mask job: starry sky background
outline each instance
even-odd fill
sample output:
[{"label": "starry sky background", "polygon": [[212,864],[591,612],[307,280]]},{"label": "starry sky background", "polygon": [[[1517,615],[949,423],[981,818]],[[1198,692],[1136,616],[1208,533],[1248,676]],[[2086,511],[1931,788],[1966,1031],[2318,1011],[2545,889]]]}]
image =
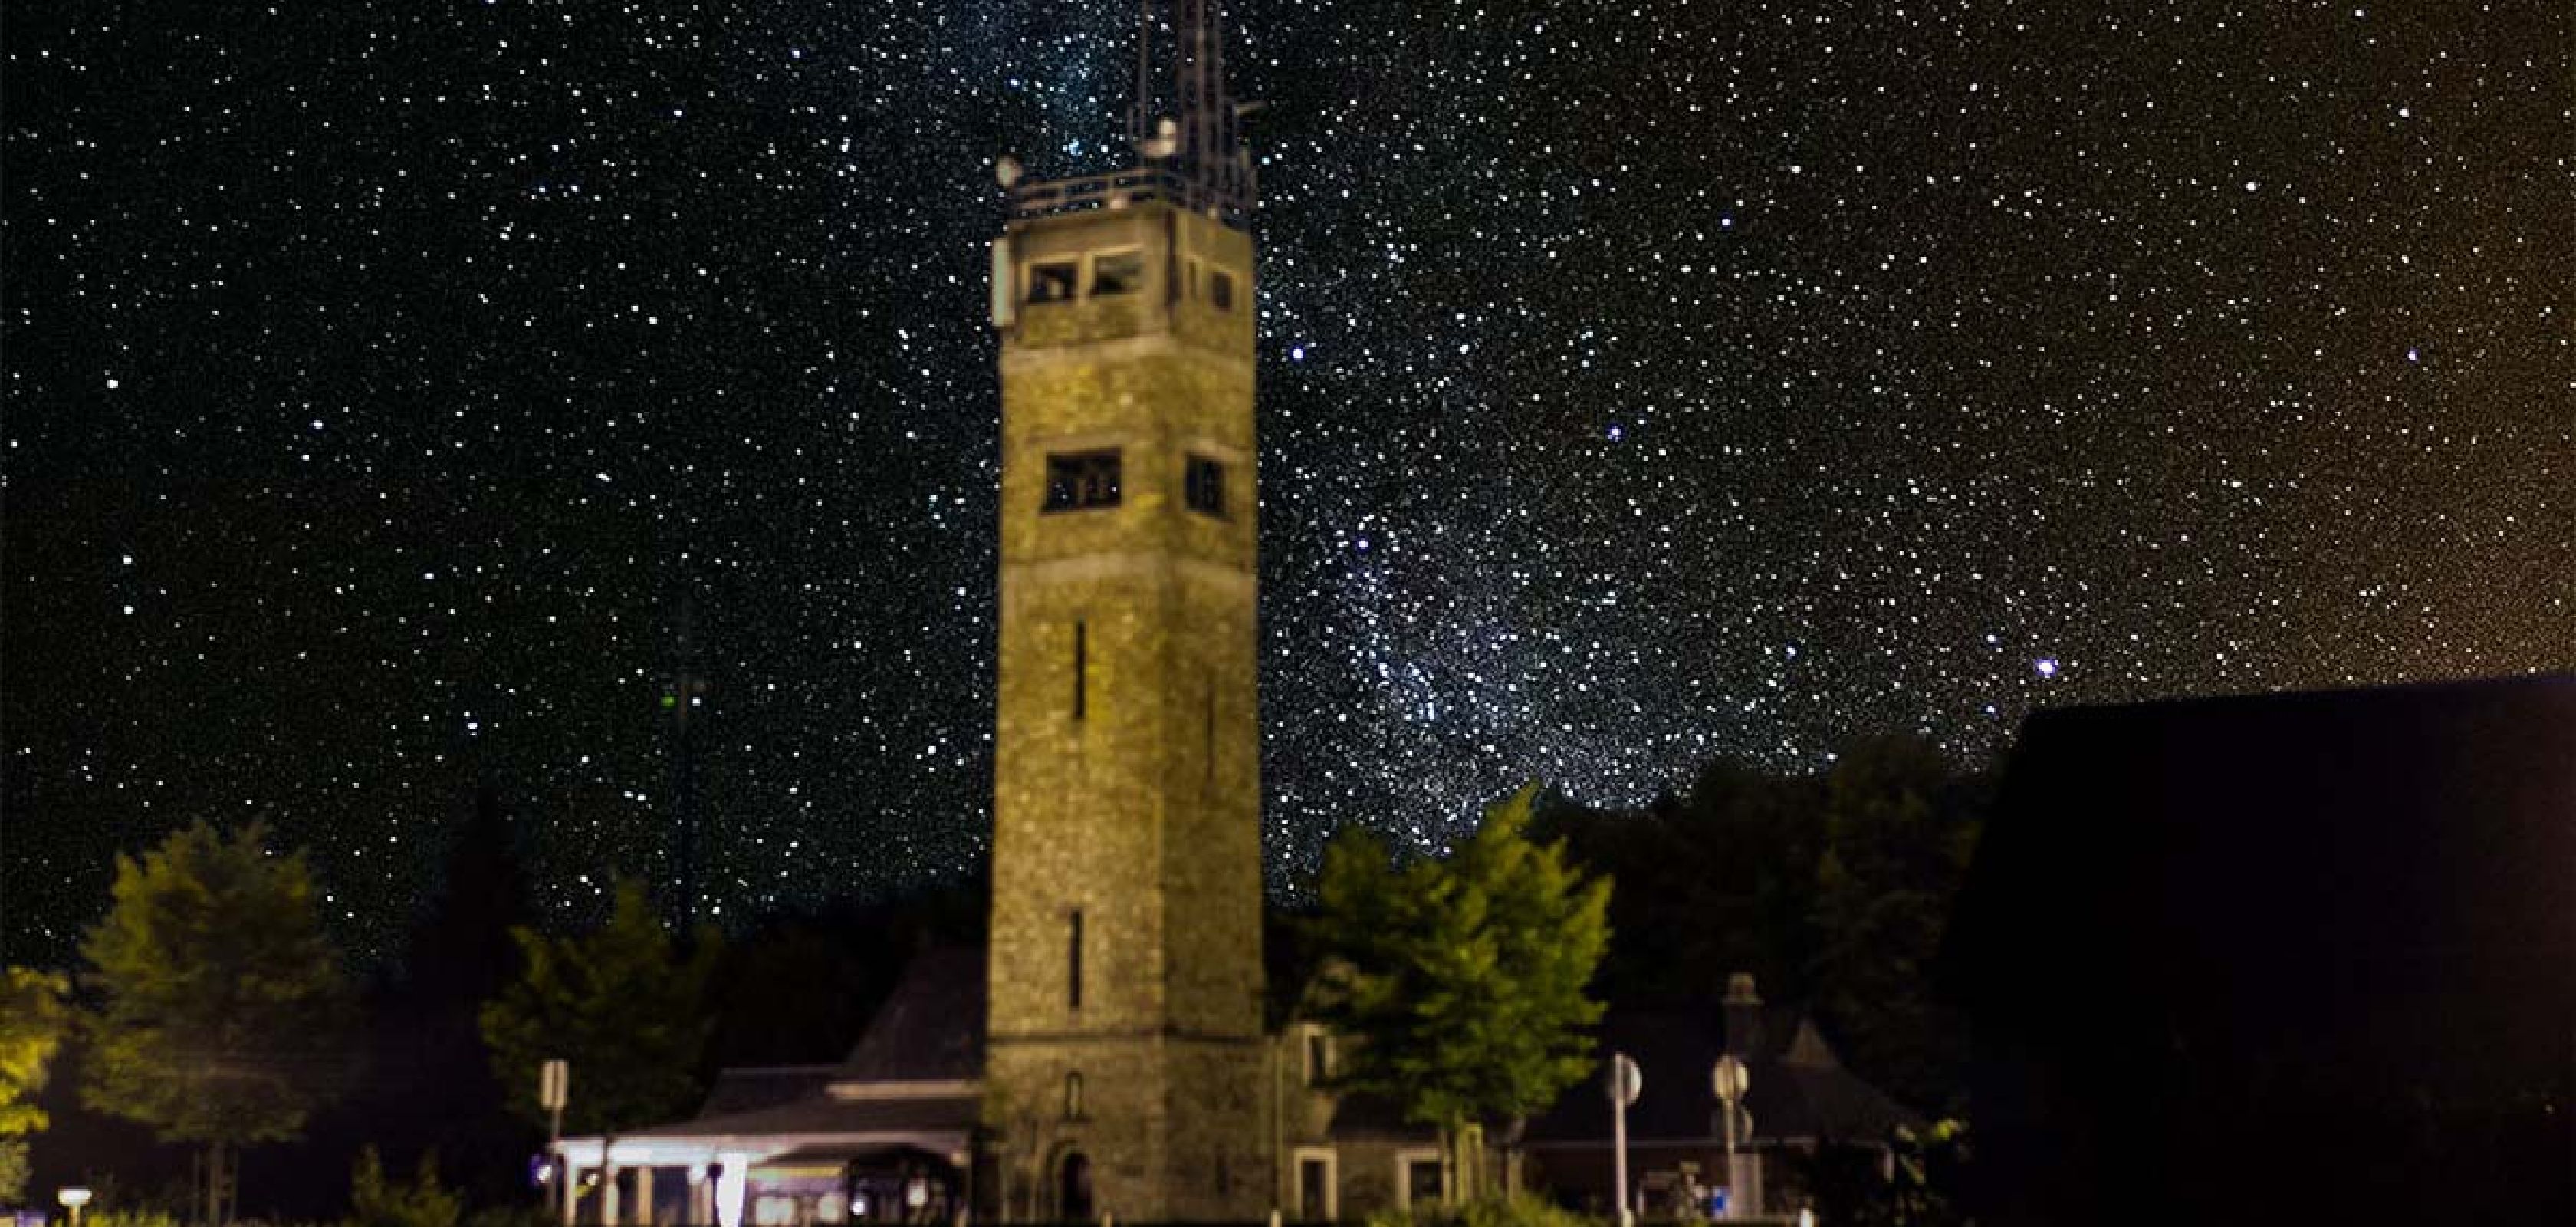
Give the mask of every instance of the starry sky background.
[{"label": "starry sky background", "polygon": [[[2576,34],[2564,3],[1810,3],[1241,0],[1231,18],[1236,93],[1259,101],[1265,787],[1275,885],[1348,819],[1437,845],[1485,798],[1537,774],[1592,802],[1642,800],[1716,755],[1809,770],[1854,733],[1913,730],[1982,763],[2032,706],[2576,667]],[[974,865],[987,840],[998,389],[983,286],[1003,151],[1050,175],[1116,165],[1133,9],[1099,1],[37,3],[11,8],[0,92],[5,380],[5,807],[0,879],[10,960],[55,960],[103,907],[111,857],[192,818],[269,818],[282,842],[308,845],[342,935],[363,955],[387,951],[436,881],[440,840],[480,780],[511,798],[553,914],[593,910],[609,870],[668,873],[670,679],[691,652],[712,686],[699,715],[711,883],[728,916],[895,888]]]}]

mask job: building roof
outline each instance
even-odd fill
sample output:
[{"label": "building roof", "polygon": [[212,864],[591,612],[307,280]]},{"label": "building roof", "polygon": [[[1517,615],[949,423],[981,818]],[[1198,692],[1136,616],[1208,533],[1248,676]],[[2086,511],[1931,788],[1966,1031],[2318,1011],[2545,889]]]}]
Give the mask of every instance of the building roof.
[{"label": "building roof", "polygon": [[699,1117],[728,1115],[823,1094],[844,1067],[837,1064],[727,1068],[720,1071],[699,1111]]},{"label": "building roof", "polygon": [[[1895,1125],[1916,1123],[1919,1118],[1844,1067],[1812,1022],[1793,1006],[1763,1006],[1729,1009],[1715,996],[1671,1005],[1611,1007],[1599,1028],[1604,1066],[1612,1053],[1624,1053],[1637,1062],[1645,1079],[1642,1092],[1627,1114],[1632,1141],[1700,1141],[1720,1137],[1723,1128],[1710,1078],[1716,1060],[1732,1048],[1747,1067],[1749,1090],[1742,1109],[1751,1117],[1753,1142],[1826,1140],[1881,1142]],[[1531,1124],[1526,1135],[1531,1146],[1605,1145],[1612,1134],[1611,1107],[1601,1078],[1586,1078]],[[1738,1034],[1728,1035],[1730,1016]]]},{"label": "building roof", "polygon": [[982,1077],[987,988],[984,948],[951,946],[929,948],[915,956],[886,1002],[879,1008],[833,1080],[837,1083],[862,1082],[920,1083],[970,1081]]},{"label": "building roof", "polygon": [[[949,1156],[961,1148],[979,1113],[985,994],[983,951],[971,948],[933,948],[916,955],[845,1061],[832,1065],[732,1068],[721,1071],[696,1117],[619,1134],[615,1147],[621,1162],[697,1162],[721,1149],[766,1156],[790,1148],[836,1147],[849,1153],[906,1146]],[[603,1139],[567,1137],[563,1148],[579,1162],[596,1162]]]},{"label": "building roof", "polygon": [[878,1138],[963,1136],[976,1122],[980,1108],[980,1096],[972,1092],[899,1098],[844,1098],[830,1094],[723,1115],[707,1116],[620,1134],[620,1140],[804,1137],[836,1136]]}]

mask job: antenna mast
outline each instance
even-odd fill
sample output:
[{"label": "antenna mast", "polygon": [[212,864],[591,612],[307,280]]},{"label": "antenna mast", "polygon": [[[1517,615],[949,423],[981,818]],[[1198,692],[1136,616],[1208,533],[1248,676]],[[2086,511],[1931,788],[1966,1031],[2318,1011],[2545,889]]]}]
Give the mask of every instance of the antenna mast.
[{"label": "antenna mast", "polygon": [[1129,116],[1129,139],[1146,159],[1164,162],[1197,194],[1247,214],[1255,196],[1254,172],[1240,137],[1239,108],[1227,90],[1219,0],[1169,0],[1171,56],[1169,110],[1158,114],[1162,91],[1156,88],[1154,62],[1158,42],[1157,0],[1140,0],[1135,90]]}]

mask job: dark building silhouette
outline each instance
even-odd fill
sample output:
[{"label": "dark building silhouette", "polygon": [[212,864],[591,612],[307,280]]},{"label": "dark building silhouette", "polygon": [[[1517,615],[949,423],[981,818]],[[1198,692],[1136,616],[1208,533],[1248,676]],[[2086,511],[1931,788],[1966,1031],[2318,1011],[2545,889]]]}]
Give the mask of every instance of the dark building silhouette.
[{"label": "dark building silhouette", "polygon": [[1971,1019],[1980,1221],[1988,1224],[2149,1223],[2576,1222],[2576,725],[2576,676],[2330,693],[2280,695],[2043,712],[2028,720],[1946,940],[1941,978]]}]

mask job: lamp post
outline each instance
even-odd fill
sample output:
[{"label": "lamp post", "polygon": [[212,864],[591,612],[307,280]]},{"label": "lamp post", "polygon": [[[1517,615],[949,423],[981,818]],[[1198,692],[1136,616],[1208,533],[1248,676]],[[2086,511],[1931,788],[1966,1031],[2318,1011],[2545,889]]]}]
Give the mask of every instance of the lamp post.
[{"label": "lamp post", "polygon": [[83,1186],[71,1186],[58,1189],[57,1200],[68,1212],[71,1227],[79,1227],[85,1206],[92,1200],[92,1190]]}]

